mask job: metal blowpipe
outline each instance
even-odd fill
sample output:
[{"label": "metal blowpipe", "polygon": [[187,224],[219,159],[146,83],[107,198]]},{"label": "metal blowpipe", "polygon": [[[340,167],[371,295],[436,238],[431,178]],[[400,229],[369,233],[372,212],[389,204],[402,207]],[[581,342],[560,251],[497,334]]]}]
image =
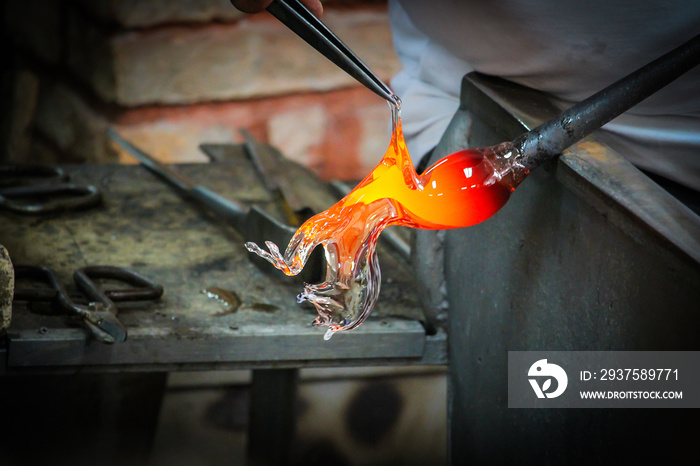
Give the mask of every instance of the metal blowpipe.
[{"label": "metal blowpipe", "polygon": [[513,145],[520,154],[519,161],[526,169],[530,170],[557,156],[567,148],[667,85],[700,63],[700,34],[687,42],[570,108],[557,117],[525,133],[514,140]]}]

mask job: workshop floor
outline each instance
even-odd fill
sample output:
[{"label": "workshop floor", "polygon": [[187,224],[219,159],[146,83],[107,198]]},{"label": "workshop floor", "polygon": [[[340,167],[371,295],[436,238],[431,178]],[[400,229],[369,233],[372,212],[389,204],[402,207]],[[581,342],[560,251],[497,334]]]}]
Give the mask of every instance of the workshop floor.
[{"label": "workshop floor", "polygon": [[[297,439],[295,443],[294,464],[376,465],[399,464],[405,465],[446,464],[446,380],[444,368],[370,368],[308,369],[302,371],[298,399]],[[245,460],[250,371],[232,371],[228,372],[171,373],[162,410],[150,466],[196,466],[245,465]]]}]

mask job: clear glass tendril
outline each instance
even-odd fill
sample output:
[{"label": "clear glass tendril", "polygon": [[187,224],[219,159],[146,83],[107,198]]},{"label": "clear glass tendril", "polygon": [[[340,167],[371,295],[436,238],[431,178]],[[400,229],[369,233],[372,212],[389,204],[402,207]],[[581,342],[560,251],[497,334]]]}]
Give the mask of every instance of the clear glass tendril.
[{"label": "clear glass tendril", "polygon": [[400,99],[396,97],[390,106],[392,114],[392,138],[387,152],[375,169],[347,195],[331,208],[307,220],[297,231],[283,254],[273,242],[266,242],[267,252],[254,243],[246,243],[246,249],[264,258],[287,275],[296,275],[302,270],[312,251],[318,246],[324,247],[327,265],[325,281],[318,284],[306,284],[297,298],[298,303],[307,301],[313,304],[319,315],[312,324],[328,327],[323,339],[329,340],[335,332],[356,328],[366,319],[376,302],[380,292],[381,274],[376,249],[378,238],[384,228],[393,224],[416,228],[443,229],[473,225],[493,215],[507,200],[510,194],[529,172],[517,163],[513,145],[506,143],[484,149],[469,149],[455,153],[435,163],[421,175],[417,174],[407,151],[400,124]]}]

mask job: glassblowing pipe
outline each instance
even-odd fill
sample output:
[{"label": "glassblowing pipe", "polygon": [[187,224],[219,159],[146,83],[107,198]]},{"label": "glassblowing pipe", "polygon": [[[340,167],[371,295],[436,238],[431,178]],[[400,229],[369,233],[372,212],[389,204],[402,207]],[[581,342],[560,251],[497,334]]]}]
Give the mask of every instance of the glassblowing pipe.
[{"label": "glassblowing pipe", "polygon": [[564,150],[667,85],[700,63],[700,34],[687,42],[570,108],[557,117],[516,138],[512,143],[517,153],[517,162],[530,170],[559,155]]}]

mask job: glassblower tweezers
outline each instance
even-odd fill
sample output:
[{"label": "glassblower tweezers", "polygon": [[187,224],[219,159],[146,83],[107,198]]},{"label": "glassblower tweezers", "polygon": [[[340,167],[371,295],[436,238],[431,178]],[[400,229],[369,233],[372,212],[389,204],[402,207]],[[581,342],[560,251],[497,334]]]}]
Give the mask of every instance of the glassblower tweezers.
[{"label": "glassblower tweezers", "polygon": [[[518,137],[513,143],[522,156],[522,164],[530,170],[559,155],[562,151],[657,91],[696,65],[700,60],[700,34],[672,51],[614,83],[607,88],[580,102],[557,117]],[[348,47],[317,18],[297,0],[274,0],[266,9],[313,47],[368,88],[385,99],[391,104],[399,104],[399,99]]]},{"label": "glassblower tweezers", "polygon": [[398,99],[388,86],[334,34],[327,26],[296,0],[274,0],[267,8],[269,12],[310,45],[343,70],[369,89],[388,101],[392,105],[398,105]]}]

